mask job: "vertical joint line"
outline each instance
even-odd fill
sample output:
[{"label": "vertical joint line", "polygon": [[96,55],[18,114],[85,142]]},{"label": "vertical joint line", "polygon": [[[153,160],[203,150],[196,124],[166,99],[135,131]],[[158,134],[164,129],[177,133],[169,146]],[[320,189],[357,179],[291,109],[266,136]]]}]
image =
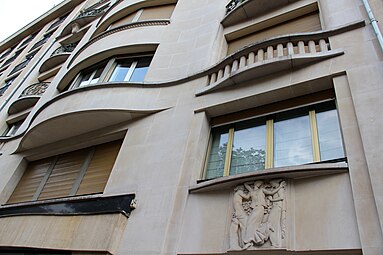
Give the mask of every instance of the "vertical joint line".
[{"label": "vertical joint line", "polygon": [[273,168],[274,150],[274,120],[272,119],[266,121],[266,151],[265,168]]},{"label": "vertical joint line", "polygon": [[84,162],[81,167],[80,171],[75,182],[72,187],[71,191],[69,195],[72,196],[76,195],[77,192],[84,176],[90,164],[92,158],[95,152],[95,147],[93,147],[88,154]]},{"label": "vertical joint line", "polygon": [[34,201],[38,200],[39,196],[40,196],[42,191],[46,184],[54,168],[55,167],[59,157],[60,156],[56,156],[53,161],[50,165],[46,173],[41,181],[39,186],[36,191],[32,199],[32,201]]},{"label": "vertical joint line", "polygon": [[319,137],[318,133],[316,117],[315,110],[311,110],[309,113],[310,122],[311,136],[312,142],[313,160],[315,162],[320,162],[320,154],[319,141]]},{"label": "vertical joint line", "polygon": [[230,128],[229,131],[228,136],[228,140],[226,152],[226,155],[224,169],[224,176],[229,176],[230,172],[230,168],[231,162],[232,151],[234,135],[234,128]]}]

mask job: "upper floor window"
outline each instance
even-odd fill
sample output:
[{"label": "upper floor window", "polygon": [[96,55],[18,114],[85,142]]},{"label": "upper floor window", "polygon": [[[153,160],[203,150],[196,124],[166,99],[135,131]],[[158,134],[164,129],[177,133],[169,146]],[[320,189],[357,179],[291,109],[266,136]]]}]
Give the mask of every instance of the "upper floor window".
[{"label": "upper floor window", "polygon": [[211,137],[204,177],[206,179],[243,173],[270,168],[277,167],[299,165],[323,161],[339,159],[344,157],[343,146],[337,112],[334,101],[327,102],[318,104],[251,119],[213,128],[211,132]]},{"label": "upper floor window", "polygon": [[13,82],[17,77],[18,76],[14,77],[5,81],[5,84],[1,87],[0,88],[0,96],[2,96],[8,88]]},{"label": "upper floor window", "polygon": [[105,68],[106,63],[99,65],[88,70],[81,72],[80,76],[78,79],[78,87],[82,87],[82,86],[94,84],[98,82],[101,76],[101,75]]},{"label": "upper floor window", "polygon": [[148,69],[154,54],[144,55],[138,57],[118,58],[114,58],[96,65],[90,68],[85,69],[78,74],[71,86],[71,88],[81,87],[98,83],[106,81],[115,82],[120,82],[124,81],[131,82],[143,82]]},{"label": "upper floor window", "polygon": [[111,24],[109,28],[110,29],[130,23],[135,22],[151,20],[167,19],[171,19],[170,18],[174,10],[175,6],[174,4],[169,4],[171,5],[164,5],[151,7],[147,7],[139,10],[135,12],[131,13],[124,17]]},{"label": "upper floor window", "polygon": [[103,192],[112,169],[121,145],[121,140],[112,142],[47,158],[35,161],[29,163],[26,170],[7,203],[16,203],[40,200],[89,194],[95,194]]},{"label": "upper floor window", "polygon": [[141,82],[143,81],[149,66],[152,59],[152,56],[146,56],[148,57],[132,58],[118,59],[115,66],[112,74],[109,79],[109,81],[124,81],[137,82]]},{"label": "upper floor window", "polygon": [[21,121],[16,122],[8,125],[8,127],[4,133],[3,132],[3,136],[14,136],[24,121],[25,120],[21,120]]},{"label": "upper floor window", "polygon": [[290,34],[320,31],[322,28],[317,4],[312,4],[302,14],[302,10],[298,9],[287,12],[266,20],[261,20],[258,22],[247,26],[246,29],[240,29],[229,33],[225,35],[228,45],[228,54],[233,53],[242,48],[250,44],[274,37],[286,35]]}]

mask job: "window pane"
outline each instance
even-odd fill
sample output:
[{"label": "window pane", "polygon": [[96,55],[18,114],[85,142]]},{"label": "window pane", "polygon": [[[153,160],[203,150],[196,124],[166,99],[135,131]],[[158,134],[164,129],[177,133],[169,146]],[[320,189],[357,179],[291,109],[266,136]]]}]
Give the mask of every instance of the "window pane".
[{"label": "window pane", "polygon": [[104,66],[101,67],[94,71],[94,77],[93,75],[91,82],[90,80],[90,84],[92,84],[97,83],[104,69]]},{"label": "window pane", "polygon": [[337,112],[335,108],[331,110],[321,112],[317,112],[316,115],[318,130],[319,141],[321,161],[329,160],[333,159],[342,158],[344,157],[341,134],[339,125]]},{"label": "window pane", "polygon": [[[304,109],[294,110],[294,117],[291,111],[284,113],[278,114],[275,120],[274,127],[274,167],[297,165],[313,162],[312,147],[311,135],[309,118],[307,108]],[[304,111],[306,115],[302,116]]]},{"label": "window pane", "polygon": [[[264,125],[265,121],[263,119],[261,123],[255,123],[255,121],[246,122],[246,124],[242,124],[241,127],[235,126],[240,130],[236,130],[234,134],[233,147],[232,154],[230,171],[230,175],[238,174],[263,169],[265,168],[265,161],[266,139],[266,126]],[[259,120],[256,122],[260,122]]]},{"label": "window pane", "polygon": [[79,87],[86,85],[90,84],[89,83],[89,80],[91,76],[92,72],[90,71],[91,72],[87,72],[81,75],[80,84],[79,82]]},{"label": "window pane", "polygon": [[110,81],[125,81],[125,78],[129,71],[130,67],[132,63],[132,59],[125,59],[123,60],[119,60],[117,63],[117,65],[114,70],[109,80]]},{"label": "window pane", "polygon": [[228,140],[228,128],[222,130],[214,130],[212,135],[213,139],[210,151],[208,164],[207,166],[205,179],[209,179],[223,176],[226,153],[226,149]]},{"label": "window pane", "polygon": [[143,81],[149,66],[152,59],[152,57],[147,57],[143,58],[140,58],[136,67],[130,80],[132,82],[141,82]]}]

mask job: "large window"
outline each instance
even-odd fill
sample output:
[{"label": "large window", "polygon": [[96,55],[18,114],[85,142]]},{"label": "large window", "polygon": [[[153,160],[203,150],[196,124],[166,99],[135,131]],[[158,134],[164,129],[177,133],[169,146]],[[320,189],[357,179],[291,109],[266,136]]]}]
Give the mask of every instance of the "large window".
[{"label": "large window", "polygon": [[109,81],[122,81],[139,82],[143,81],[149,66],[152,58],[150,55],[146,57],[134,58],[130,58],[120,59],[116,61],[115,67],[112,74],[109,79]]},{"label": "large window", "polygon": [[121,145],[121,141],[116,141],[96,146],[36,161],[30,162],[25,172],[10,198],[7,204],[15,203],[73,196],[102,193],[105,187],[119,150]]},{"label": "large window", "polygon": [[272,114],[261,117],[234,123],[213,128],[208,151],[208,157],[205,168],[204,178],[207,179],[243,173],[276,167],[299,165],[316,162],[332,160],[343,158],[344,154],[340,129],[337,112],[334,101],[327,101],[327,102]]},{"label": "large window", "polygon": [[98,83],[105,82],[124,82],[122,81],[131,82],[143,82],[144,80],[150,64],[153,57],[153,53],[148,55],[142,55],[135,57],[118,58],[114,58],[109,60],[86,69],[80,72],[72,83],[71,88],[74,88],[91,85]]}]

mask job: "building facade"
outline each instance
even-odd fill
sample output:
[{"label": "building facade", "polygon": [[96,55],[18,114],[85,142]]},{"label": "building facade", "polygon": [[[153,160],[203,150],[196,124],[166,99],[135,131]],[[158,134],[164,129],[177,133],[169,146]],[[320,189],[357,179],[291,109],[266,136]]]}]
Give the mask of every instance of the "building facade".
[{"label": "building facade", "polygon": [[110,254],[117,255],[176,254],[180,255],[225,254],[251,255],[272,254],[348,254],[383,255],[383,175],[379,159],[383,153],[382,118],[380,112],[383,107],[383,48],[378,21],[383,19],[383,3],[378,0],[280,0],[276,1],[256,0],[66,0],[2,42],[0,48],[0,254]]}]

